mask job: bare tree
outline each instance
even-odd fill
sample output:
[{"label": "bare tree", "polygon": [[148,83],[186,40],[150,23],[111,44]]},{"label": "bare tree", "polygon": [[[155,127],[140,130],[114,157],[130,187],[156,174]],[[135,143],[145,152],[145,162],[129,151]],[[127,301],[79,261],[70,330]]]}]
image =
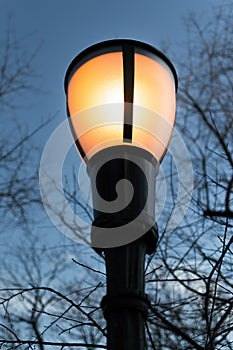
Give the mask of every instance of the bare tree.
[{"label": "bare tree", "polygon": [[4,217],[4,225],[0,228],[0,232],[6,230],[6,224],[14,225],[28,224],[28,207],[39,202],[40,199],[37,182],[38,155],[32,141],[33,137],[53,118],[48,118],[33,129],[29,130],[25,120],[17,120],[19,112],[23,113],[26,104],[21,101],[28,101],[31,93],[38,91],[33,84],[36,77],[33,67],[33,61],[37,53],[38,47],[30,54],[26,48],[25,38],[18,38],[15,34],[9,18],[7,30],[0,37],[0,125],[1,129],[0,142],[0,169],[1,173],[0,186],[0,209],[1,217]]},{"label": "bare tree", "polygon": [[149,287],[151,292],[156,287],[157,292],[154,297],[148,325],[151,339],[154,343],[151,348],[158,349],[233,349],[232,329],[233,331],[232,302],[233,285],[232,264],[232,253],[231,246],[233,242],[232,231],[232,194],[233,164],[232,160],[233,148],[232,130],[233,116],[232,112],[233,84],[232,53],[232,3],[227,6],[215,9],[213,18],[209,22],[203,21],[191,14],[186,20],[186,28],[189,36],[180,68],[180,79],[178,113],[178,125],[189,148],[193,163],[194,171],[195,188],[188,214],[182,224],[172,233],[162,235],[160,243],[152,266],[161,266],[148,274],[148,282],[154,283]]},{"label": "bare tree", "polygon": [[[178,228],[171,233],[166,232],[166,224],[159,222],[160,232],[159,244],[156,253],[147,259],[146,274],[146,287],[151,299],[151,306],[146,326],[148,343],[148,349],[173,350],[177,349],[188,350],[194,349],[201,350],[233,350],[233,321],[232,310],[233,306],[232,233],[232,200],[233,170],[232,115],[233,75],[232,60],[232,4],[215,9],[211,20],[207,21],[191,16],[186,21],[188,40],[183,49],[180,73],[179,99],[177,124],[189,148],[193,163],[195,186],[190,207],[185,218]],[[0,292],[0,306],[3,310],[0,331],[1,345],[8,349],[20,348],[25,349],[33,348],[46,349],[50,346],[61,348],[105,348],[105,325],[99,305],[105,285],[104,260],[93,252],[90,260],[90,248],[86,248],[87,257],[78,261],[75,245],[71,245],[66,251],[71,255],[69,261],[64,255],[64,249],[58,247],[52,249],[38,247],[33,237],[25,254],[21,246],[1,268],[3,287]],[[174,166],[171,166],[171,195],[169,205],[175,201],[173,194]],[[69,197],[72,202],[74,198],[71,192]]]},{"label": "bare tree", "polygon": [[103,294],[104,278],[104,273],[87,266],[71,257],[75,255],[76,245],[58,246],[41,245],[42,236],[37,237],[33,234],[28,236],[13,249],[10,245],[4,249],[5,261],[0,267],[2,290],[1,288],[0,312],[0,343],[9,349],[18,348],[26,349],[30,346],[35,346],[39,349],[45,349],[46,345],[63,347],[65,343],[73,348],[78,346],[77,344],[89,346],[100,344],[102,339],[105,335],[103,319],[101,322],[100,308],[96,300]]}]

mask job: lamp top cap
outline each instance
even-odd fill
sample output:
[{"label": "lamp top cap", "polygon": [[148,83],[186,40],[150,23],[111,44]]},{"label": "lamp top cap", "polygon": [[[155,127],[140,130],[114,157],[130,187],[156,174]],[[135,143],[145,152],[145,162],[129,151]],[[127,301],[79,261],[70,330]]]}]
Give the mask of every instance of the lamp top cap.
[{"label": "lamp top cap", "polygon": [[69,82],[70,78],[79,65],[80,66],[85,62],[92,58],[102,54],[113,52],[120,51],[128,47],[133,47],[137,51],[143,51],[150,55],[155,55],[165,63],[171,71],[173,75],[175,83],[176,91],[178,87],[178,79],[175,67],[173,65],[169,59],[163,53],[153,46],[149,44],[140,41],[129,39],[113,39],[94,44],[80,52],[72,61],[69,66],[66,72],[64,83],[65,91],[67,94],[67,89]]}]

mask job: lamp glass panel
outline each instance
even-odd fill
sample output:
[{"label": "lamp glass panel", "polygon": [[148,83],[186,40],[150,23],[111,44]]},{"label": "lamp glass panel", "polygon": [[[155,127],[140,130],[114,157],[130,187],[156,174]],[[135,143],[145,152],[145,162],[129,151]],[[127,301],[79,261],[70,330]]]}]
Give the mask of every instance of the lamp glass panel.
[{"label": "lamp glass panel", "polygon": [[137,141],[160,161],[166,151],[172,132],[175,120],[176,100],[175,82],[173,77],[169,70],[165,68],[163,63],[153,58],[137,53],[135,55],[135,77],[134,98],[133,121],[133,141]]},{"label": "lamp glass panel", "polygon": [[71,78],[68,88],[68,107],[72,125],[76,136],[88,158],[102,148],[101,144],[104,143],[106,148],[109,140],[109,145],[118,144],[123,137],[123,130],[122,126],[123,120],[123,104],[124,100],[123,77],[123,71],[122,52],[114,52],[100,55],[91,59],[78,68]]},{"label": "lamp glass panel", "polygon": [[[112,52],[99,55],[87,61],[76,70],[69,81],[67,94],[70,119],[75,134],[85,154],[89,158],[100,150],[111,146],[123,144],[124,102],[124,86],[123,57],[122,52]],[[175,120],[176,99],[176,95],[174,78],[168,67],[156,55],[150,56],[135,52],[134,91],[133,122],[132,141],[131,145],[143,148],[147,150],[155,156],[159,162],[165,153],[172,133]]]}]

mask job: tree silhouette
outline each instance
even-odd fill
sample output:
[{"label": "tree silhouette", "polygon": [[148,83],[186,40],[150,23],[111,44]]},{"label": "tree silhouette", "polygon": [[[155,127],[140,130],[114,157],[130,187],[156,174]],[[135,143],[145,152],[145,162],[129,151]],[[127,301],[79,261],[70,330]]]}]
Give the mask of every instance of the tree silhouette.
[{"label": "tree silhouette", "polygon": [[[177,125],[189,149],[193,164],[195,185],[190,206],[186,216],[180,225],[172,232],[166,232],[166,221],[169,217],[175,199],[174,188],[174,164],[167,165],[167,182],[170,187],[170,197],[168,201],[166,215],[158,222],[160,236],[157,252],[147,257],[145,273],[146,289],[152,301],[146,326],[148,349],[175,350],[204,350],[233,350],[233,321],[232,310],[233,306],[232,233],[233,140],[232,135],[233,113],[232,109],[233,81],[232,52],[232,3],[215,9],[210,22],[190,15],[186,20],[188,39],[182,48],[182,59],[176,59],[180,64]],[[88,247],[84,248],[72,243],[67,246],[44,247],[32,232],[25,240],[19,244],[16,252],[11,251],[11,247],[5,247],[5,261],[1,265],[1,275],[0,306],[1,310],[0,331],[0,345],[6,349],[45,349],[50,348],[71,349],[78,348],[85,349],[106,348],[106,335],[105,324],[100,307],[100,301],[105,292],[105,280],[104,257],[98,255]],[[12,209],[15,196],[11,195],[8,202],[0,201],[2,211]],[[24,192],[26,200],[33,201],[33,193],[31,186]],[[18,200],[18,211],[25,207],[25,200]],[[17,149],[21,149],[21,145],[11,152],[12,157],[17,157]],[[12,184],[26,185],[13,179]],[[70,193],[71,201],[75,197]],[[8,168],[3,168],[6,175]]]}]

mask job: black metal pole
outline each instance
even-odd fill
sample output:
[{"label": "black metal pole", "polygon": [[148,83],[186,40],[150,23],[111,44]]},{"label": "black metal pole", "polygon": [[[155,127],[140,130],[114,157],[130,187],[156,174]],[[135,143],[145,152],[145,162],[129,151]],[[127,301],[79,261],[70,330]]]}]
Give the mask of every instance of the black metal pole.
[{"label": "black metal pole", "polygon": [[[107,279],[107,294],[103,299],[101,304],[105,318],[107,322],[107,346],[108,350],[146,350],[145,329],[145,322],[147,318],[147,314],[149,303],[148,297],[145,293],[144,268],[145,256],[148,251],[149,238],[147,235],[152,235],[152,232],[132,243],[120,247],[104,249],[106,265]],[[156,234],[154,240],[151,244],[155,244]]]},{"label": "black metal pole", "polygon": [[[94,206],[98,208],[99,200],[98,194],[107,201],[113,201],[116,195],[115,190],[116,184],[122,179],[128,179],[134,186],[134,195],[129,205],[118,212],[109,214],[103,211],[94,210],[95,219],[93,223],[92,236],[93,245],[103,252],[106,264],[107,284],[107,293],[101,303],[102,310],[107,323],[107,350],[146,350],[145,329],[145,323],[147,316],[149,301],[145,291],[145,256],[155,250],[157,239],[157,230],[155,226],[151,227],[150,223],[153,219],[155,202],[155,179],[157,171],[157,162],[146,152],[127,146],[126,147],[114,148],[103,152],[91,161],[88,169],[92,181],[93,199]],[[111,235],[111,228],[123,227],[122,236],[117,238]],[[124,226],[134,220],[135,223],[130,232],[128,228],[124,232]],[[106,228],[107,235],[103,238],[97,228]],[[134,228],[139,232],[146,232],[134,240]],[[131,243],[121,244],[126,236]],[[137,221],[137,217],[143,212],[142,219]],[[124,197],[128,196],[128,192],[124,190]],[[148,232],[144,230],[148,226]]]}]

